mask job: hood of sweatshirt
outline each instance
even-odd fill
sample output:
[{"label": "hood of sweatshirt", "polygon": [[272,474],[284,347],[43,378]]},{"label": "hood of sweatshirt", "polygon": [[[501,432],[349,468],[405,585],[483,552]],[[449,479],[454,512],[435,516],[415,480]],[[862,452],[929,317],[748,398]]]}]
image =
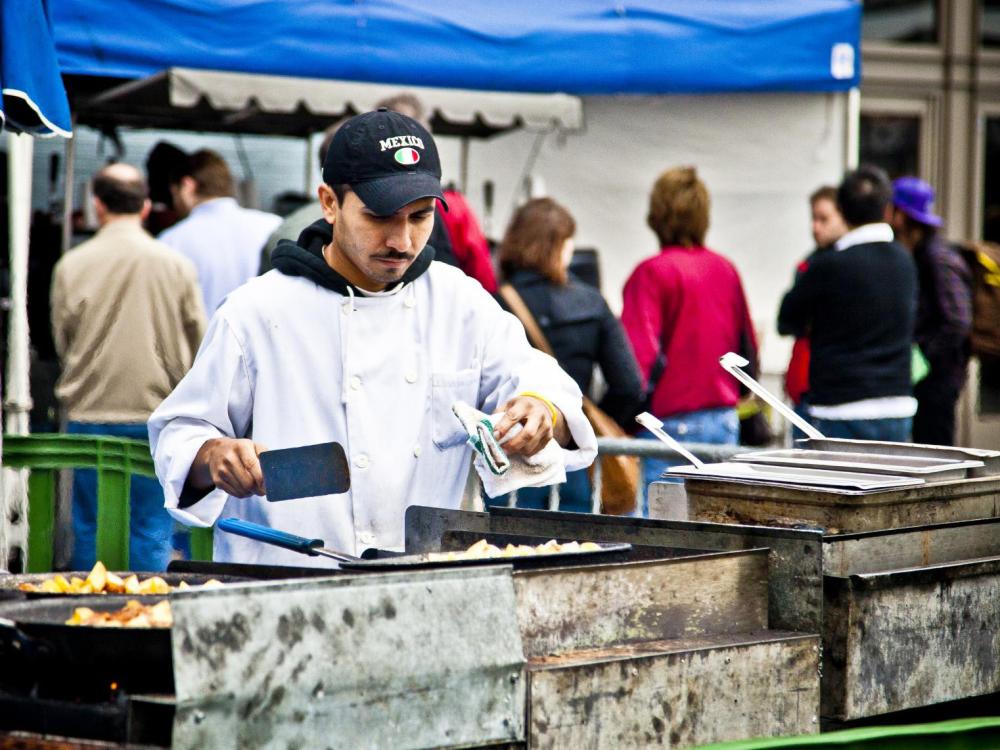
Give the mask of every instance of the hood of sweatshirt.
[{"label": "hood of sweatshirt", "polygon": [[[360,289],[328,265],[322,253],[323,247],[332,240],[332,226],[322,218],[304,229],[299,236],[298,241],[284,240],[280,241],[272,253],[272,266],[281,273],[291,276],[300,276],[311,280],[321,286],[337,293],[346,295],[349,286],[360,295],[366,294],[365,290]],[[426,272],[434,258],[435,252],[432,246],[426,245],[399,281],[392,285],[388,289],[411,282]]]}]

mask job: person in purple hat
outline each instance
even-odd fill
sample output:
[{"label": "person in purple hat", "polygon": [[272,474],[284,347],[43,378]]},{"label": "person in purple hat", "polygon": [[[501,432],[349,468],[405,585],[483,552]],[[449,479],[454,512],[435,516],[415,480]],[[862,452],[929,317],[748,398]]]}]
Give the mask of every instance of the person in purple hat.
[{"label": "person in purple hat", "polygon": [[917,316],[914,337],[929,365],[929,374],[914,386],[918,407],[913,423],[913,440],[918,443],[953,445],[955,436],[955,405],[966,379],[966,369],[969,356],[969,334],[972,322],[971,280],[968,267],[959,254],[939,235],[943,220],[932,211],[936,192],[928,183],[916,177],[905,176],[893,182],[893,228],[898,242],[911,251],[917,267],[919,283]]}]

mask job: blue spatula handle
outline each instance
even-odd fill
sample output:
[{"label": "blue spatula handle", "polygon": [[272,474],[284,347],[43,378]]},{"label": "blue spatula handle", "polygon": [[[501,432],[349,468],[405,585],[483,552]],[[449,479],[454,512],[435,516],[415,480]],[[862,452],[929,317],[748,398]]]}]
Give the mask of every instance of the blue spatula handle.
[{"label": "blue spatula handle", "polygon": [[323,546],[324,541],[320,539],[310,539],[274,529],[258,524],[235,518],[227,518],[219,521],[217,527],[224,531],[265,543],[271,544],[297,552],[314,556],[318,554],[314,548]]}]

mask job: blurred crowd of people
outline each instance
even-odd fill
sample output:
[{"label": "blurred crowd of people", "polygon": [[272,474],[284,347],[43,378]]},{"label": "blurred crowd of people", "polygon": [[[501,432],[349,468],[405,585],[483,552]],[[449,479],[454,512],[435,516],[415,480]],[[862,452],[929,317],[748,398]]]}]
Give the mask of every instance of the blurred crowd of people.
[{"label": "blurred crowd of people", "polygon": [[[446,191],[447,211],[438,203],[431,245],[437,261],[457,266],[510,309],[501,286],[517,291],[560,365],[604,412],[637,437],[653,437],[634,428],[634,416],[645,409],[662,421],[667,432],[688,443],[739,444],[741,386],[717,365],[722,354],[735,351],[750,361],[749,374],[757,376],[757,338],[740,276],[732,261],[704,244],[710,221],[710,193],[693,166],[664,170],[650,190],[647,221],[656,241],[623,286],[620,318],[615,316],[599,290],[570,272],[577,224],[568,208],[551,197],[529,200],[514,212],[494,257],[472,209],[458,190]],[[55,267],[51,295],[52,327],[62,372],[55,390],[73,433],[146,437],[146,419],[189,369],[211,314],[231,291],[271,268],[273,251],[323,220],[318,200],[306,203],[285,217],[239,206],[232,173],[220,154],[203,149],[189,155],[169,144],[159,144],[146,161],[148,180],[137,168],[118,163],[107,166],[93,178],[92,195],[100,228],[94,237],[66,254]],[[839,186],[821,186],[809,198],[815,247],[799,264],[778,313],[778,332],[796,337],[784,387],[796,410],[826,436],[952,444],[955,436],[955,405],[965,380],[972,313],[969,271],[960,254],[943,239],[932,187],[914,176],[891,181],[880,169],[866,165],[847,174]],[[170,525],[156,481],[133,480],[132,557],[136,570],[162,570],[171,551]],[[78,471],[74,489],[75,570],[92,564],[96,503],[94,472]],[[589,511],[592,487],[586,471],[577,471],[560,488],[561,509]],[[405,94],[379,104],[427,124],[417,98]],[[542,488],[518,492],[518,505],[548,508],[549,491]],[[647,460],[643,484],[658,478],[668,461]],[[321,168],[339,122],[326,131],[318,155]],[[506,503],[508,498],[487,498],[487,504]]]}]

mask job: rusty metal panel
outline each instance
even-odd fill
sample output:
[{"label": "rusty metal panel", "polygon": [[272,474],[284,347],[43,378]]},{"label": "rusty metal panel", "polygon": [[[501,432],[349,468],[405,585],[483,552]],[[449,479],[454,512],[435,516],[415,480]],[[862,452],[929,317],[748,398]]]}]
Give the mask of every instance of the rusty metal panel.
[{"label": "rusty metal panel", "polygon": [[773,632],[743,636],[725,636],[642,644],[638,646],[572,654],[559,658],[535,659],[529,663],[528,743],[530,748],[585,749],[656,747],[678,748],[752,737],[810,734],[819,731],[819,637]]},{"label": "rusty metal panel", "polygon": [[1000,557],[889,572],[826,579],[827,616],[824,628],[824,641],[828,656],[824,663],[823,715],[848,720],[1000,691]]},{"label": "rusty metal panel", "polygon": [[864,494],[774,486],[742,484],[705,480],[687,480],[686,487],[691,518],[705,521],[776,526],[813,525],[831,534],[849,533],[1000,516],[1000,480],[996,476],[925,484],[917,487]]},{"label": "rusty metal panel", "polygon": [[509,566],[353,576],[303,581],[253,584],[174,596],[173,654],[178,705],[174,728],[175,747],[246,748],[266,747],[401,748],[468,746],[524,740],[525,689],[524,665]]},{"label": "rusty metal panel", "polygon": [[768,614],[770,627],[805,632],[820,632],[823,601],[822,563],[822,531],[686,521],[645,519],[599,515],[497,508],[486,514],[415,506],[407,510],[406,538],[407,552],[417,553],[440,549],[441,538],[448,529],[459,529],[482,533],[518,534],[604,542],[626,542],[638,545],[710,550],[736,550],[769,547]]},{"label": "rusty metal panel", "polygon": [[843,576],[912,567],[918,567],[971,558],[1000,556],[1000,519],[987,518],[975,520],[883,531],[825,537],[823,542],[824,556],[824,574]]},{"label": "rusty metal panel", "polygon": [[693,557],[611,565],[597,565],[516,572],[513,580],[525,656],[532,657],[584,649],[698,635],[763,630],[767,628],[767,551],[754,551],[706,554]]}]

